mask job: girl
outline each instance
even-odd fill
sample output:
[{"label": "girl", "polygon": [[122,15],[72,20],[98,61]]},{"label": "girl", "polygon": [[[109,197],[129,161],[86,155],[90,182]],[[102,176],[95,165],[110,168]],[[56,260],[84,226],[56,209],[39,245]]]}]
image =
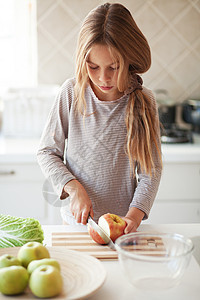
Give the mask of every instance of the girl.
[{"label": "girl", "polygon": [[60,92],[52,109],[41,139],[40,148],[38,152],[38,161],[44,174],[51,182],[60,199],[70,198],[70,206],[60,208],[64,222],[71,223],[73,216],[77,223],[86,224],[89,214],[97,221],[102,214],[109,212],[122,216],[127,224],[125,233],[134,232],[142,221],[148,217],[159,186],[162,166],[160,144],[159,119],[155,100],[151,91],[143,86],[142,78],[137,74],[142,74],[150,68],[151,62],[150,49],[146,39],[136,24],[128,10],[120,4],[112,4],[106,3],[91,11],[85,19],[81,28],[78,41],[76,64],[76,78],[67,80],[62,86]]}]

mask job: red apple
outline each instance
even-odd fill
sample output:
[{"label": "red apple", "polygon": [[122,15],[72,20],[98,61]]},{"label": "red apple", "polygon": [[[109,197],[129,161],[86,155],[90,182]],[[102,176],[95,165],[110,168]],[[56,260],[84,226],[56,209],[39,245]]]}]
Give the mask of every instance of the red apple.
[{"label": "red apple", "polygon": [[119,216],[114,214],[108,213],[101,216],[98,221],[98,224],[105,232],[111,239],[113,242],[120,236],[124,234],[124,230],[126,226],[126,222]]},{"label": "red apple", "polygon": [[88,225],[88,232],[91,237],[96,243],[100,244],[104,245],[102,244],[107,244],[103,239],[94,228],[93,229],[89,223]]}]

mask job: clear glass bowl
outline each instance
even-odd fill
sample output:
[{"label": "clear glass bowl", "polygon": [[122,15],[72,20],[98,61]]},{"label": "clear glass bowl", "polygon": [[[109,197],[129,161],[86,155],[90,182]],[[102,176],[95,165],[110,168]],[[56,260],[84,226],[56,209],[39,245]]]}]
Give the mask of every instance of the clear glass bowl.
[{"label": "clear glass bowl", "polygon": [[171,288],[179,283],[185,271],[189,264],[194,247],[192,241],[179,234],[166,234],[168,233],[159,234],[139,232],[124,235],[120,237],[115,241],[116,249],[118,253],[119,261],[124,273],[132,284],[137,288],[150,290]]}]

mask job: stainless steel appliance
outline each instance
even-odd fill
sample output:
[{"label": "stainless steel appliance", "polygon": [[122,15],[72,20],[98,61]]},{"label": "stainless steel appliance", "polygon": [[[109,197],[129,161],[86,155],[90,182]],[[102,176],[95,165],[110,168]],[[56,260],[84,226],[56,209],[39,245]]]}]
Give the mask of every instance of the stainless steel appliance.
[{"label": "stainless steel appliance", "polygon": [[161,124],[161,143],[169,144],[178,143],[193,143],[193,135],[191,130],[187,129],[180,128],[177,124],[173,123],[167,128],[163,128]]},{"label": "stainless steel appliance", "polygon": [[182,117],[185,122],[191,124],[192,126],[192,130],[195,132],[200,133],[200,100],[196,99],[187,99],[189,100],[185,100],[182,105]]},{"label": "stainless steel appliance", "polygon": [[163,89],[157,89],[159,90],[155,90],[156,102],[157,100],[158,106],[159,118],[161,126],[161,142],[166,144],[183,143],[193,143],[193,137],[192,130],[184,128],[182,128],[179,123],[178,125],[177,118],[177,111],[179,107],[183,110],[184,106],[181,105],[176,103],[176,102],[171,99],[167,91]]}]

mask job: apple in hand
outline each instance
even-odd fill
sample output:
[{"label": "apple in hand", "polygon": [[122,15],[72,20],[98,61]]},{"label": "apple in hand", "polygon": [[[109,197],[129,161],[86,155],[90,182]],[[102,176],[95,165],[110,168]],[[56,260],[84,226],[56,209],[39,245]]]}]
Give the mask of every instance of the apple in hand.
[{"label": "apple in hand", "polygon": [[9,254],[5,254],[1,256],[0,257],[0,268],[7,267],[14,265],[21,265],[20,261],[17,259],[18,258],[14,256]]},{"label": "apple in hand", "polygon": [[88,226],[88,232],[91,237],[96,243],[104,245],[105,244],[107,244],[105,240],[104,242],[104,240],[94,228],[93,229],[89,223]]},{"label": "apple in hand", "polygon": [[120,236],[124,234],[124,230],[126,226],[126,222],[119,216],[114,214],[108,213],[101,216],[98,221],[98,224],[105,232],[110,237],[113,242]]},{"label": "apple in hand", "polygon": [[21,263],[24,267],[27,267],[30,262],[34,260],[37,260],[45,258],[50,258],[50,256],[49,252],[45,246],[38,242],[29,242],[25,244],[19,249],[17,257]]},{"label": "apple in hand", "polygon": [[22,293],[28,285],[29,275],[27,271],[24,267],[20,266],[8,266],[10,267],[5,267],[0,269],[0,292],[6,295],[16,295]]},{"label": "apple in hand", "polygon": [[61,274],[58,269],[50,265],[42,265],[35,269],[32,273],[30,277],[29,284],[29,286],[33,294],[38,297],[42,298],[46,298],[53,297],[59,294],[62,290],[63,282]]},{"label": "apple in hand", "polygon": [[27,269],[28,273],[30,274],[38,267],[44,265],[51,265],[55,267],[60,271],[60,265],[58,261],[52,258],[43,258],[45,259],[35,260],[31,261],[28,266]]}]

